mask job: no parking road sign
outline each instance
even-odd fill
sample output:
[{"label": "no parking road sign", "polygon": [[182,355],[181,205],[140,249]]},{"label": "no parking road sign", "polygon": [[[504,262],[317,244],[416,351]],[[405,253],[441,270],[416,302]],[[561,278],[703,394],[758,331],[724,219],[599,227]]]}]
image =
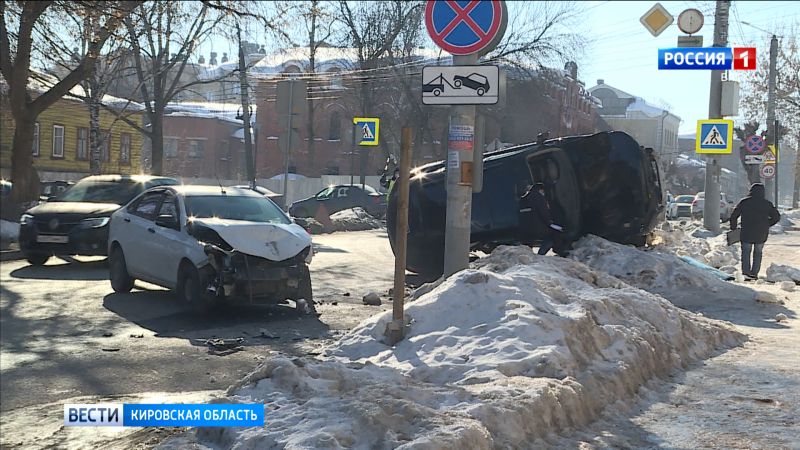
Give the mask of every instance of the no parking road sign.
[{"label": "no parking road sign", "polygon": [[733,121],[722,119],[711,119],[709,120],[698,120],[697,124],[696,141],[696,153],[701,154],[729,154],[732,152],[733,136]]},{"label": "no parking road sign", "polygon": [[504,1],[476,0],[453,0],[435,1],[429,0],[426,5],[425,16],[427,30],[432,39],[439,47],[453,55],[485,54],[495,47],[504,34],[507,22],[507,11]]},{"label": "no parking road sign", "polygon": [[762,154],[765,149],[765,142],[762,136],[758,135],[751,135],[746,139],[745,144],[745,148],[749,153],[754,154]]}]

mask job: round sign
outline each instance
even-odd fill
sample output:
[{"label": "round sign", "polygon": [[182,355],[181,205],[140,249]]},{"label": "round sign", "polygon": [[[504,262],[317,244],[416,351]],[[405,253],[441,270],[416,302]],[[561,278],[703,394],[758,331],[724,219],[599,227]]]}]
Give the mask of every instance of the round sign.
[{"label": "round sign", "polygon": [[760,172],[762,176],[766,179],[770,179],[774,177],[776,172],[775,165],[773,164],[765,164],[761,166]]},{"label": "round sign", "polygon": [[689,8],[680,13],[677,22],[679,29],[685,33],[690,34],[697,33],[702,27],[704,23],[703,13],[693,8]]},{"label": "round sign", "polygon": [[504,33],[507,21],[507,11],[504,1],[476,0],[469,1],[457,0],[438,1],[430,0],[426,3],[425,16],[426,27],[431,38],[435,44],[452,55],[486,54],[498,44]]},{"label": "round sign", "polygon": [[765,149],[765,142],[762,136],[758,135],[751,135],[746,139],[745,144],[745,148],[749,153],[754,154],[762,154]]}]

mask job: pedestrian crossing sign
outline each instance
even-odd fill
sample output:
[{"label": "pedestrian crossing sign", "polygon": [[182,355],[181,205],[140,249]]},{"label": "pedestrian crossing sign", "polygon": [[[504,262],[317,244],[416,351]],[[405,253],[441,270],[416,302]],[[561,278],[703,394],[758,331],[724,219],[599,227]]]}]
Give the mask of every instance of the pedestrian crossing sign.
[{"label": "pedestrian crossing sign", "polygon": [[363,146],[375,146],[379,145],[379,138],[380,118],[363,118],[355,117],[353,121],[356,128],[356,144]]},{"label": "pedestrian crossing sign", "polygon": [[732,153],[733,141],[733,121],[722,119],[712,119],[710,120],[698,120],[697,124],[696,141],[696,153],[701,154],[728,154]]}]

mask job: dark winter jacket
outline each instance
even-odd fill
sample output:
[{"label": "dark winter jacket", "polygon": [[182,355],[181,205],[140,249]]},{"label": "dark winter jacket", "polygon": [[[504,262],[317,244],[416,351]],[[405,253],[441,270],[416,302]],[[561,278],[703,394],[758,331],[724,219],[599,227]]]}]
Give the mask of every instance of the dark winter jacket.
[{"label": "dark winter jacket", "polygon": [[735,208],[730,218],[730,226],[732,230],[737,229],[737,221],[741,215],[741,241],[751,243],[762,243],[766,242],[769,232],[769,228],[777,223],[780,219],[780,215],[777,209],[771,202],[765,199],[765,189],[763,184],[757,182],[751,186],[748,196],[742,199]]},{"label": "dark winter jacket", "polygon": [[525,232],[540,237],[545,235],[550,231],[549,226],[553,224],[552,214],[546,198],[535,188],[531,188],[521,197],[519,202],[520,210],[520,224]]}]

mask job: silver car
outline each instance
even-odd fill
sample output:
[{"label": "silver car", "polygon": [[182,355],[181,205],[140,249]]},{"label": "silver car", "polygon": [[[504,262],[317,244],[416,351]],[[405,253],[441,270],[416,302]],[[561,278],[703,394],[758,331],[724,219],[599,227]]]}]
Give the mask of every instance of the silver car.
[{"label": "silver car", "polygon": [[111,285],[116,292],[129,292],[136,278],[174,290],[179,297],[198,309],[205,310],[213,306],[237,300],[252,302],[281,302],[294,299],[298,307],[310,313],[313,308],[313,296],[308,265],[313,255],[311,236],[269,199],[252,190],[214,186],[167,186],[147,190],[111,216],[108,246]]}]

